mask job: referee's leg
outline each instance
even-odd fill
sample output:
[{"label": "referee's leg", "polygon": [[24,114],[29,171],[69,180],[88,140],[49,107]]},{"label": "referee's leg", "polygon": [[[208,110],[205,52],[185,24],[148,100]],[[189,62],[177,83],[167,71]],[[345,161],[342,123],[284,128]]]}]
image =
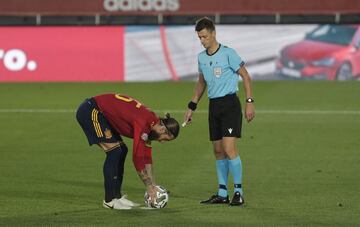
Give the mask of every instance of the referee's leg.
[{"label": "referee's leg", "polygon": [[212,141],[213,145],[214,153],[216,160],[216,165],[218,181],[218,195],[224,198],[227,198],[228,196],[227,183],[228,185],[228,174],[229,170],[228,161],[226,154],[223,149],[222,142],[222,140],[215,140],[217,141]]},{"label": "referee's leg", "polygon": [[234,185],[234,195],[230,203],[230,205],[234,206],[241,205],[244,203],[242,186],[242,163],[240,157],[237,152],[236,149],[236,137],[223,137],[222,141],[223,147],[223,148],[229,159],[230,160],[228,160],[230,173],[233,175]]}]

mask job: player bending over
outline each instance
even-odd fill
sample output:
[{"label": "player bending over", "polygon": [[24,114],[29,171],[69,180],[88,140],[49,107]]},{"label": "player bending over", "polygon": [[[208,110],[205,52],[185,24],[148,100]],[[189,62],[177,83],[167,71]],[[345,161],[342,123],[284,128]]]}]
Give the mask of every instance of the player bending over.
[{"label": "player bending over", "polygon": [[87,99],[79,106],[76,116],[79,123],[88,139],[89,145],[96,144],[102,148],[106,154],[106,158],[103,166],[105,197],[103,204],[104,208],[119,209],[130,209],[135,206],[140,206],[129,200],[121,194],[121,189],[124,171],[124,164],[128,149],[121,136],[133,138],[133,162],[140,178],[146,186],[147,193],[154,199],[158,189],[155,186],[154,176],[152,170],[152,154],[151,141],[157,141],[162,142],[174,140],[179,135],[179,125],[177,121],[168,114],[163,118],[159,117],[153,112],[137,100],[125,95],[115,94],[103,94]]}]

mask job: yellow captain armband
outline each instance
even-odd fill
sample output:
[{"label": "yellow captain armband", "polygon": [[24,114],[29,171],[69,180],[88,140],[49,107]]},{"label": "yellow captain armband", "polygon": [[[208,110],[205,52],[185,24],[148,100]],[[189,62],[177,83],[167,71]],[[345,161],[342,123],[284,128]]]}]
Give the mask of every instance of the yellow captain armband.
[{"label": "yellow captain armband", "polygon": [[145,144],[146,147],[152,148],[151,141],[146,141]]}]

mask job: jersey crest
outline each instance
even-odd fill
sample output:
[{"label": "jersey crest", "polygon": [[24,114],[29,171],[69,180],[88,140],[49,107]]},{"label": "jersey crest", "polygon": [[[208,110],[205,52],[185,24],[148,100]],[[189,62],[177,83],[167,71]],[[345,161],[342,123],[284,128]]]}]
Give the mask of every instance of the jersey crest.
[{"label": "jersey crest", "polygon": [[146,142],[148,139],[148,134],[144,133],[141,135],[141,139]]},{"label": "jersey crest", "polygon": [[219,78],[221,76],[222,72],[222,68],[220,67],[215,67],[214,70],[214,75]]}]

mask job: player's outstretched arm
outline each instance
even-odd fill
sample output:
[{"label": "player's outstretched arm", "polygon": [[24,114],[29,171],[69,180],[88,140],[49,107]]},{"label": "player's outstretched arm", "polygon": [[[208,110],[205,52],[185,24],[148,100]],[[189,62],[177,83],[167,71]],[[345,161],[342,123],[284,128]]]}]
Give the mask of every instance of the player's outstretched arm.
[{"label": "player's outstretched arm", "polygon": [[145,167],[143,170],[139,171],[137,171],[138,174],[140,178],[143,182],[146,187],[153,185],[155,185],[152,179],[153,179],[151,173],[148,169],[148,168]]},{"label": "player's outstretched arm", "polygon": [[142,170],[137,172],[140,178],[143,182],[150,197],[152,198],[156,198],[156,193],[158,190],[155,186],[155,182],[152,180],[154,179],[152,175],[152,169],[151,164],[146,164],[146,167]]}]

